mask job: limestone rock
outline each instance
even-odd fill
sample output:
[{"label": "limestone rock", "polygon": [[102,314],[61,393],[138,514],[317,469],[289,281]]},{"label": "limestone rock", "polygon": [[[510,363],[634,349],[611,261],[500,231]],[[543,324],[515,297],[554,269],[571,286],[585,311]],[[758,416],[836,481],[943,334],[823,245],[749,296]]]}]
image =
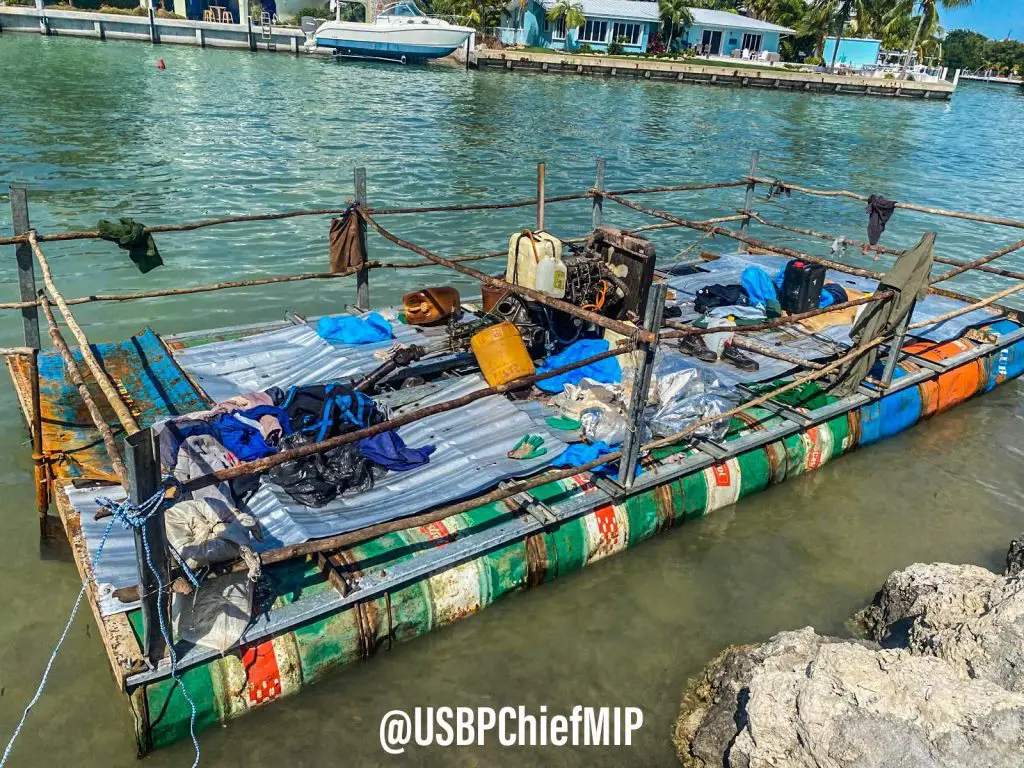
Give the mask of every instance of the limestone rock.
[{"label": "limestone rock", "polygon": [[915,565],[890,575],[870,607],[861,616],[870,636],[883,644],[905,646],[912,654],[933,656],[946,660],[965,678],[982,678],[1010,690],[1024,693],[1024,578],[1006,578],[975,566],[957,566],[945,564]]},{"label": "limestone rock", "polygon": [[872,768],[980,766],[1018,768],[1024,741],[1024,696],[983,680],[965,680],[943,660],[898,649],[878,649],[867,643],[843,641],[816,635],[811,627],[799,631],[781,633],[762,645],[729,649],[712,662],[688,690],[676,731],[677,750],[686,768],[790,768]]}]

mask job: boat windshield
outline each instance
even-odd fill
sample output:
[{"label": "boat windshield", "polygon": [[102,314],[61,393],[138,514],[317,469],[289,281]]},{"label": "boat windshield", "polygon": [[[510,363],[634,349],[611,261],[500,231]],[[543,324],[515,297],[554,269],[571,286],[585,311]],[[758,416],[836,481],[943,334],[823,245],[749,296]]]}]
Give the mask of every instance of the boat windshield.
[{"label": "boat windshield", "polygon": [[385,7],[377,16],[405,17],[424,17],[423,12],[412,2],[399,2]]}]

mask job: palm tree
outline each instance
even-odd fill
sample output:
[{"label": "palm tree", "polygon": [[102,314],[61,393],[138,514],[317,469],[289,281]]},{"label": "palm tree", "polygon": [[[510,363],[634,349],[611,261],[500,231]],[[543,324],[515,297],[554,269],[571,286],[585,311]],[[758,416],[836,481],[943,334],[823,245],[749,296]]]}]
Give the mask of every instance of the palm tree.
[{"label": "palm tree", "polygon": [[663,24],[668,28],[668,36],[666,50],[670,51],[675,31],[681,26],[686,26],[693,23],[693,18],[690,12],[688,0],[659,0],[659,9]]},{"label": "palm tree", "polygon": [[586,21],[582,4],[579,0],[558,0],[556,4],[547,12],[547,19],[550,21],[556,21],[561,18],[564,19],[567,37],[566,44],[568,47],[568,31],[577,29],[585,25]]},{"label": "palm tree", "polygon": [[923,30],[927,29],[928,36],[932,36],[939,27],[939,6],[948,9],[967,7],[973,5],[973,0],[898,0],[888,15],[890,26],[919,12],[920,16],[916,30],[902,68],[901,74],[905,74],[910,61],[910,57],[917,48]]}]

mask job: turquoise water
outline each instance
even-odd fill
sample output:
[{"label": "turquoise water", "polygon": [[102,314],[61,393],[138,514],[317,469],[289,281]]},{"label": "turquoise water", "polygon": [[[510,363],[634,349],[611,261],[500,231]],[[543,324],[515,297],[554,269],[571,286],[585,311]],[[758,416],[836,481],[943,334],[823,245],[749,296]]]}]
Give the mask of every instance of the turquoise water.
[{"label": "turquoise water", "polygon": [[[42,231],[93,227],[100,217],[133,216],[148,224],[273,210],[340,205],[352,191],[352,170],[366,166],[370,201],[379,207],[531,197],[537,160],[546,160],[549,195],[592,185],[596,157],[607,157],[609,187],[734,178],[748,170],[750,149],[761,149],[764,174],[946,207],[1024,218],[1019,186],[1024,134],[1015,129],[1024,98],[1016,89],[966,84],[950,103],[922,103],[430,68],[345,64],[310,59],[5,34],[0,39],[0,230],[10,232],[7,183],[28,185],[32,223]],[[379,717],[389,709],[419,705],[548,705],[552,712],[580,704],[642,706],[647,719],[639,744],[630,750],[419,750],[406,757],[413,764],[673,765],[669,731],[684,682],[722,647],[806,624],[837,633],[892,569],[922,558],[996,565],[1009,538],[1024,527],[1019,441],[1023,412],[1018,385],[1011,385],[910,431],[552,585],[505,601],[464,624],[423,639],[201,738],[206,765],[391,764],[376,744]],[[73,564],[38,548],[27,443],[11,388],[0,386],[0,435],[3,532],[0,550],[0,733],[5,739],[36,683],[77,590]],[[325,219],[294,219],[257,225],[235,225],[158,238],[167,266],[142,277],[113,245],[93,240],[45,247],[67,296],[185,285],[327,269]],[[92,620],[82,614],[10,765],[70,762],[91,766],[134,766],[130,714],[113,686]],[[287,308],[315,315],[353,301],[352,283],[334,280],[75,309],[95,342],[123,337],[146,324],[168,333],[279,318]],[[443,254],[499,249],[511,231],[533,223],[531,209],[391,219],[392,230]],[[970,259],[1013,241],[1020,232],[898,212],[882,242],[908,246],[928,228],[937,228],[941,253]],[[866,219],[860,204],[795,198],[756,204],[767,217],[862,238]],[[742,204],[742,189],[651,198],[649,202],[695,218],[730,213]],[[426,282],[452,281],[449,274],[433,269],[373,273],[370,299],[379,306]],[[587,203],[550,206],[547,226],[562,235],[582,234],[590,221]],[[663,259],[695,245],[695,235],[671,231],[655,238]],[[18,298],[12,249],[4,247],[9,267],[0,269],[0,302]],[[153,766],[189,765],[191,748],[184,744],[148,758]],[[0,327],[0,344],[18,344],[21,324],[13,313]],[[605,220],[624,225],[647,222],[608,203]],[[403,253],[377,238],[370,241],[374,259],[399,259]],[[820,251],[820,244],[787,235],[780,242]],[[980,294],[1005,282],[957,283]]]}]

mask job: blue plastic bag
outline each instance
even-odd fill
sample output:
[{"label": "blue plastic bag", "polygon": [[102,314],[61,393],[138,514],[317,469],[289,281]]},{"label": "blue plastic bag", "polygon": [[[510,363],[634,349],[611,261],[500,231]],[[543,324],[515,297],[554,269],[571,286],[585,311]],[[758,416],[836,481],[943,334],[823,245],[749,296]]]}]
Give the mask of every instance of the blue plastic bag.
[{"label": "blue plastic bag", "polygon": [[381,342],[394,338],[391,325],[383,316],[376,312],[372,312],[363,317],[344,315],[323,317],[318,322],[316,328],[318,335],[328,341],[345,344],[357,345]]},{"label": "blue plastic bag", "polygon": [[[536,386],[544,392],[553,393],[560,393],[566,384],[577,384],[585,377],[601,383],[612,384],[621,382],[622,370],[617,358],[611,357],[542,381],[537,382]],[[538,375],[601,353],[609,350],[609,342],[604,339],[582,339],[569,346],[560,353],[547,358],[538,368]]]}]

